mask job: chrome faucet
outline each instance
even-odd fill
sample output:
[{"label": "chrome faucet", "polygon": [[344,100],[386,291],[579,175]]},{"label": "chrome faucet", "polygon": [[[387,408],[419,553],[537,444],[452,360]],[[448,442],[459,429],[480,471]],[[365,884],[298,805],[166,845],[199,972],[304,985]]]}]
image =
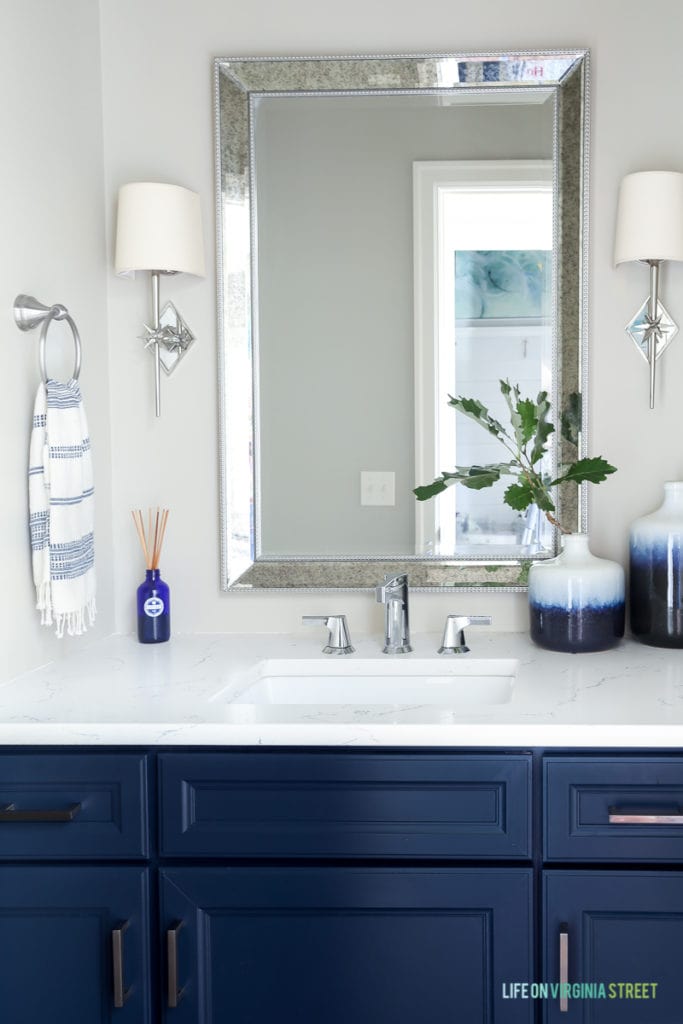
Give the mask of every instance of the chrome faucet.
[{"label": "chrome faucet", "polygon": [[449,614],[446,619],[441,647],[436,651],[440,655],[453,655],[469,653],[470,649],[466,642],[464,630],[471,625],[491,625],[491,616],[483,615],[463,615]]},{"label": "chrome faucet", "polygon": [[385,576],[384,582],[376,587],[376,598],[379,603],[385,604],[385,645],[382,651],[387,654],[399,654],[410,653],[412,649],[410,642],[408,604],[408,575],[404,573],[395,576],[389,575]]},{"label": "chrome faucet", "polygon": [[354,653],[355,649],[352,645],[347,622],[345,615],[325,615],[321,616],[309,615],[303,615],[302,622],[306,625],[322,625],[327,627],[329,631],[327,643],[323,648],[323,653],[330,655],[346,655]]}]

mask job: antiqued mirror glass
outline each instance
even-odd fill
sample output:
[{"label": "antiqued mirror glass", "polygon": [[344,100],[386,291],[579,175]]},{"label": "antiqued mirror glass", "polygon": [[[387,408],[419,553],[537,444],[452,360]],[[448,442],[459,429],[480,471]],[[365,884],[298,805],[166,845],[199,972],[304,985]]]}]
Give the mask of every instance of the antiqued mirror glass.
[{"label": "antiqued mirror glass", "polygon": [[[216,61],[216,114],[222,572],[223,587],[369,588],[387,571],[408,571],[414,588],[523,587],[530,559],[554,556],[557,538],[541,516],[514,512],[502,502],[503,484],[480,492],[452,486],[430,502],[417,502],[412,489],[457,466],[502,460],[496,441],[447,405],[449,394],[478,398],[501,420],[505,413],[498,379],[507,378],[530,397],[547,390],[556,416],[581,389],[585,362],[588,120],[587,111],[588,56],[584,51],[534,54],[324,58],[221,58]],[[584,503],[571,484],[555,496],[562,520],[572,528],[586,524]],[[583,453],[586,423],[577,446],[556,432],[546,472]]]}]

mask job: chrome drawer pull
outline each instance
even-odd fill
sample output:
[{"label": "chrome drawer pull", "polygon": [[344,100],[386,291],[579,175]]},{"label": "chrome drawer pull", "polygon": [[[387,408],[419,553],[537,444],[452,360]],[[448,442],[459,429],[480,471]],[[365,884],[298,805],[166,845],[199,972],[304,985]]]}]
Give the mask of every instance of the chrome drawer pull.
[{"label": "chrome drawer pull", "polygon": [[183,922],[181,921],[167,931],[168,986],[167,1001],[169,1008],[177,1008],[178,1004],[182,998],[184,989],[179,988],[178,977],[178,937],[179,933],[183,927]]},{"label": "chrome drawer pull", "polygon": [[123,936],[129,925],[129,921],[127,921],[112,931],[113,982],[113,1004],[115,1008],[122,1008],[130,995],[130,989],[125,989],[124,978],[123,955]]},{"label": "chrome drawer pull", "polygon": [[610,824],[645,824],[666,825],[671,824],[678,825],[683,824],[683,815],[677,810],[672,813],[663,813],[659,814],[626,812],[622,811],[615,807],[609,808],[609,815],[608,820]]},{"label": "chrome drawer pull", "polygon": [[561,923],[559,933],[559,970],[560,992],[559,1008],[560,1012],[568,1012],[568,998],[566,994],[567,990],[569,975],[569,946],[568,925],[565,923]]},{"label": "chrome drawer pull", "polygon": [[24,810],[18,809],[11,803],[0,807],[0,822],[50,823],[55,822],[71,822],[81,810],[81,803],[74,803],[63,809],[46,809]]}]

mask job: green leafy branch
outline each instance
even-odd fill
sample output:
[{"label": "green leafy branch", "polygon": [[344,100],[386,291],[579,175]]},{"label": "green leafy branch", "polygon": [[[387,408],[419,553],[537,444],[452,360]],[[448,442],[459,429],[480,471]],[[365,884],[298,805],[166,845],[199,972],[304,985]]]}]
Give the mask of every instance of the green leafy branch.
[{"label": "green leafy branch", "polygon": [[[415,488],[414,493],[419,501],[429,500],[455,483],[477,490],[492,486],[505,475],[515,478],[505,490],[504,501],[513,509],[523,512],[533,503],[545,513],[547,519],[563,533],[570,533],[556,518],[551,489],[562,483],[600,483],[617,470],[600,456],[580,459],[566,466],[558,477],[551,479],[541,472],[541,463],[548,449],[549,439],[555,428],[549,418],[551,404],[546,391],[541,391],[535,400],[521,397],[519,386],[500,379],[500,388],[508,408],[510,426],[507,430],[478,399],[449,396],[449,405],[478,424],[501,443],[511,457],[506,462],[458,467],[453,472],[443,472],[433,483]],[[573,444],[577,443],[581,420],[581,396],[577,394],[570,396],[567,410],[561,416],[562,436]]]}]

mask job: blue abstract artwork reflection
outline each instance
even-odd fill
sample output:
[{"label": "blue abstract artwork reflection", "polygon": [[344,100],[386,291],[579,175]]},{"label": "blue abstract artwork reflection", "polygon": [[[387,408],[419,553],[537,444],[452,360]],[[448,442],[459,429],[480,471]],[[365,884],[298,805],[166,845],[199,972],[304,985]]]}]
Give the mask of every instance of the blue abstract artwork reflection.
[{"label": "blue abstract artwork reflection", "polygon": [[455,315],[457,320],[466,319],[538,318],[548,316],[549,297],[553,252],[545,250],[515,250],[469,251],[457,250],[455,254]]}]

